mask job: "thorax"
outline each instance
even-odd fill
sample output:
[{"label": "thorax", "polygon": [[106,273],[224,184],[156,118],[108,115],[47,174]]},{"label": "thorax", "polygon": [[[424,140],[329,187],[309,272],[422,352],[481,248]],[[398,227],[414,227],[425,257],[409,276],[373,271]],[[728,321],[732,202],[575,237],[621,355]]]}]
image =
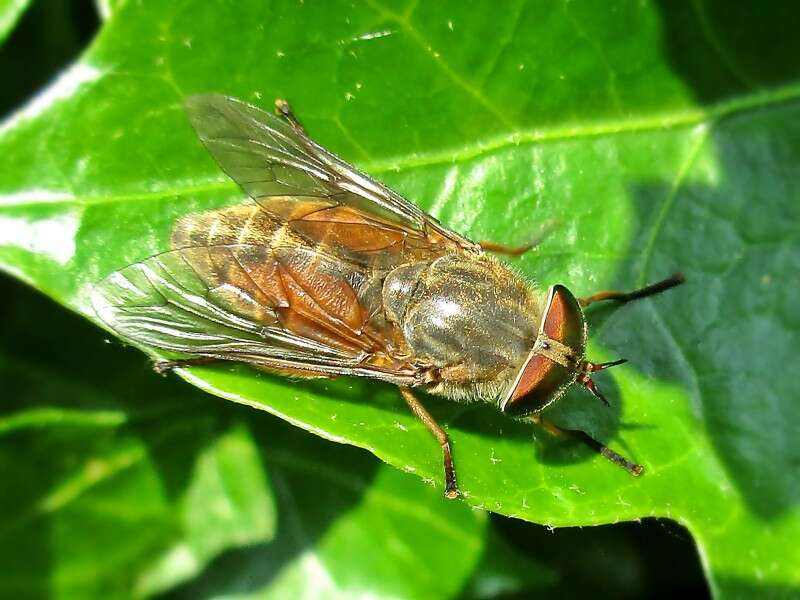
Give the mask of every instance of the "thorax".
[{"label": "thorax", "polygon": [[388,319],[398,327],[414,361],[422,367],[434,367],[441,375],[440,385],[434,385],[430,391],[453,397],[487,397],[507,385],[527,356],[536,338],[541,318],[541,298],[534,286],[521,278],[505,265],[485,255],[465,254],[447,255],[429,263],[413,263],[393,270],[385,279],[382,292],[384,308]]}]

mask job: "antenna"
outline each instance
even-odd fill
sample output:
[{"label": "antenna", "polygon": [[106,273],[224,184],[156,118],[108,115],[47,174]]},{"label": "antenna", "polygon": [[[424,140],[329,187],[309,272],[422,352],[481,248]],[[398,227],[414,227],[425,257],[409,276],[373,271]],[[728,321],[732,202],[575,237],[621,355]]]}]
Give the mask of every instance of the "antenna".
[{"label": "antenna", "polygon": [[578,379],[588,391],[607,406],[610,406],[609,402],[597,388],[594,382],[591,378],[591,373],[603,370],[626,363],[628,359],[617,359],[619,360],[603,363],[592,363],[586,360],[581,366],[581,372]]}]

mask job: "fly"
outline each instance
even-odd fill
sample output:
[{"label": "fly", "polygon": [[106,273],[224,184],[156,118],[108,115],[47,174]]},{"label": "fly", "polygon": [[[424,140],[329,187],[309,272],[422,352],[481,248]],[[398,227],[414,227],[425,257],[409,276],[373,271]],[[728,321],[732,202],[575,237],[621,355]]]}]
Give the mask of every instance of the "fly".
[{"label": "fly", "polygon": [[111,274],[93,289],[92,302],[98,317],[122,337],[187,357],[155,364],[158,371],[231,360],[292,377],[360,376],[395,384],[410,408],[438,440],[444,454],[445,496],[453,498],[459,495],[449,438],[413,392],[418,389],[456,401],[487,401],[509,416],[528,419],[554,434],[578,438],[635,476],[643,469],[579,430],[563,430],[540,415],[576,382],[606,403],[590,375],[623,362],[593,363],[585,358],[587,327],[582,308],[598,301],[626,302],[662,292],[683,282],[680,274],[630,293],[602,292],[580,299],[561,284],[542,291],[485,251],[519,255],[530,247],[511,248],[490,242],[475,243],[449,229],[394,192],[333,155],[309,138],[285,101],[276,101],[276,116],[233,98],[216,95],[199,95],[188,98],[185,106],[193,127],[214,159],[253,201],[180,218],[172,230],[171,249]]}]

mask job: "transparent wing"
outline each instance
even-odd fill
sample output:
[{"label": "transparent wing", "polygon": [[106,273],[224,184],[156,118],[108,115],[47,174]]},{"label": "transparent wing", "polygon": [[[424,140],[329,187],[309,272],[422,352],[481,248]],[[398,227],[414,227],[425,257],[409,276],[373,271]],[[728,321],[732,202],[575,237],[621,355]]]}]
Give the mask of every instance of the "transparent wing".
[{"label": "transparent wing", "polygon": [[376,217],[379,221],[388,222],[427,239],[430,244],[456,245],[461,248],[476,249],[476,245],[454,232],[449,230],[404,198],[325,150],[285,120],[233,98],[217,95],[198,95],[187,98],[186,109],[192,124],[206,147],[227,174],[238,183],[249,196],[269,209],[274,206],[276,196],[290,202],[294,198],[306,201],[314,198],[327,201],[329,207],[344,206]]},{"label": "transparent wing", "polygon": [[340,359],[353,358],[350,354],[296,336],[288,335],[278,327],[269,327],[272,315],[267,313],[260,323],[253,319],[240,316],[225,306],[231,303],[231,294],[250,306],[252,311],[263,310],[252,296],[233,286],[222,285],[210,290],[195,271],[192,263],[199,263],[198,256],[204,249],[187,249],[163,253],[134,264],[112,274],[95,288],[92,301],[97,314],[105,323],[124,336],[150,346],[183,353],[234,354],[262,354],[267,356],[298,357],[309,352]]},{"label": "transparent wing", "polygon": [[[382,337],[367,322],[350,284],[342,279],[341,266],[319,263],[319,257],[306,254],[307,249],[287,249],[281,254],[264,247],[240,245],[182,249],[163,253],[115,272],[95,287],[92,297],[93,308],[101,320],[123,337],[150,346],[175,352],[252,363],[274,368],[301,368],[322,373],[363,375],[391,381],[413,381],[413,373],[395,369],[376,368],[369,360],[383,350]],[[314,285],[324,291],[314,295]]]}]

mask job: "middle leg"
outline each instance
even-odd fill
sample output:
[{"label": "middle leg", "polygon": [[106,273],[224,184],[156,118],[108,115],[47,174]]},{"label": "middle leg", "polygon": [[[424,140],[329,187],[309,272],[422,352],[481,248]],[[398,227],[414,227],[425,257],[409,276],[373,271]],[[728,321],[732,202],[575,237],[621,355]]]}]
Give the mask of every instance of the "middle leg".
[{"label": "middle leg", "polygon": [[399,389],[401,394],[410,408],[436,438],[442,448],[445,474],[445,490],[444,495],[448,498],[452,499],[458,497],[460,493],[457,484],[454,465],[452,457],[449,438],[444,430],[434,419],[408,387],[400,387]]},{"label": "middle leg", "polygon": [[639,476],[643,471],[643,467],[630,461],[593,438],[588,434],[581,430],[564,429],[537,414],[530,417],[531,421],[540,426],[553,435],[559,437],[569,437],[579,440],[609,460],[627,471],[634,476]]}]

